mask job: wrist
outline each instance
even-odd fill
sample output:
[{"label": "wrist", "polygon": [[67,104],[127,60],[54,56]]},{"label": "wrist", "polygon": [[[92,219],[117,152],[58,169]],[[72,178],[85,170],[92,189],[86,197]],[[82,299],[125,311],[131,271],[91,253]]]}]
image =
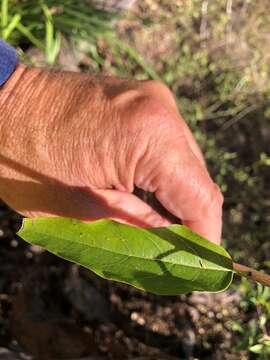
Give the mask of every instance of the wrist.
[{"label": "wrist", "polygon": [[25,108],[31,106],[31,97],[30,95],[34,88],[33,80],[40,71],[40,70],[29,68],[24,65],[19,64],[16,69],[12,75],[8,80],[0,89],[0,109],[1,107],[0,121],[1,146],[5,145],[5,139],[8,143],[10,136],[16,129],[17,133],[24,125],[23,122],[28,120],[22,116],[20,116]]},{"label": "wrist", "polygon": [[22,78],[27,70],[26,66],[19,64],[16,69],[12,75],[4,85],[0,87],[0,106],[1,110],[0,117],[0,123],[1,145],[3,145],[4,137],[4,128],[9,127],[7,128],[12,129],[13,120],[14,116],[14,113],[18,111],[18,102],[15,98],[21,96],[18,94],[22,93],[21,89],[22,85]]},{"label": "wrist", "polygon": [[25,65],[20,64],[18,65],[17,65],[16,69],[12,75],[4,85],[0,87],[0,105],[2,110],[3,110],[6,102],[9,97],[13,95],[12,94],[15,88],[19,82],[23,74],[26,70],[27,69]]}]

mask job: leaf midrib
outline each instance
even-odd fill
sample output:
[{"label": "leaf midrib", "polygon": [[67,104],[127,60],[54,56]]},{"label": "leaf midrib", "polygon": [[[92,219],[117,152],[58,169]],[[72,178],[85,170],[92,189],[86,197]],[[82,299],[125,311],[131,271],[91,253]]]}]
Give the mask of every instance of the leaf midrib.
[{"label": "leaf midrib", "polygon": [[[187,264],[181,264],[163,260],[161,259],[156,259],[145,257],[141,257],[134,255],[130,255],[124,254],[120,252],[114,251],[114,252],[104,247],[92,246],[88,244],[83,243],[79,241],[76,241],[65,238],[60,237],[56,235],[52,236],[62,241],[66,241],[75,244],[79,244],[93,249],[97,249],[104,250],[113,254],[114,254],[135,258],[141,260],[145,260],[152,261],[169,264],[173,264],[181,266],[183,266],[194,269],[205,270],[214,270],[222,272],[232,272],[232,269],[222,268],[209,268],[191,266]],[[39,235],[45,237],[43,236],[48,237],[48,235],[45,235],[39,232],[34,232]]]}]

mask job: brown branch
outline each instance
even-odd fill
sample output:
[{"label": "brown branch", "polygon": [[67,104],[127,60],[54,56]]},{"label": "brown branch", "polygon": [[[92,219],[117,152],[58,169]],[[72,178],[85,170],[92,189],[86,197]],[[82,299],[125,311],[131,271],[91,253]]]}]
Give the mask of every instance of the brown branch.
[{"label": "brown branch", "polygon": [[237,263],[233,263],[233,269],[236,273],[237,274],[241,276],[244,276],[253,280],[254,281],[259,283],[265,286],[270,287],[270,275],[268,275],[264,273],[253,269],[244,265],[239,264]]}]

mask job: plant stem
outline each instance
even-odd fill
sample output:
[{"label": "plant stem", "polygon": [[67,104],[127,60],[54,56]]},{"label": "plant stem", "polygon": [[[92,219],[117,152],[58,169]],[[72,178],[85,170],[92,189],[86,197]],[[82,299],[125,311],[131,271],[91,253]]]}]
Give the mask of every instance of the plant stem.
[{"label": "plant stem", "polygon": [[266,273],[261,272],[249,267],[237,263],[233,263],[233,268],[236,273],[241,276],[244,276],[253,280],[254,281],[266,286],[270,287],[270,275],[264,274]]}]

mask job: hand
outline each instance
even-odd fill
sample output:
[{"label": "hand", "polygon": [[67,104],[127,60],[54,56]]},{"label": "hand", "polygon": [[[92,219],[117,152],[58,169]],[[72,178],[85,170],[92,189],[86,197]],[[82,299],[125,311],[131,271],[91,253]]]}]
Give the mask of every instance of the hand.
[{"label": "hand", "polygon": [[147,204],[133,194],[134,186],[154,193],[163,206],[185,224],[214,242],[220,242],[222,207],[223,198],[219,189],[210,178],[201,153],[186,124],[178,112],[173,96],[165,85],[154,81],[139,82],[112,78],[97,78],[75,73],[49,72],[19,66],[9,81],[0,91],[1,112],[0,117],[0,196],[6,203],[25,216],[62,216],[88,220],[103,218],[112,218],[119,221],[141,226],[161,226],[168,225],[169,221],[160,215]]}]

